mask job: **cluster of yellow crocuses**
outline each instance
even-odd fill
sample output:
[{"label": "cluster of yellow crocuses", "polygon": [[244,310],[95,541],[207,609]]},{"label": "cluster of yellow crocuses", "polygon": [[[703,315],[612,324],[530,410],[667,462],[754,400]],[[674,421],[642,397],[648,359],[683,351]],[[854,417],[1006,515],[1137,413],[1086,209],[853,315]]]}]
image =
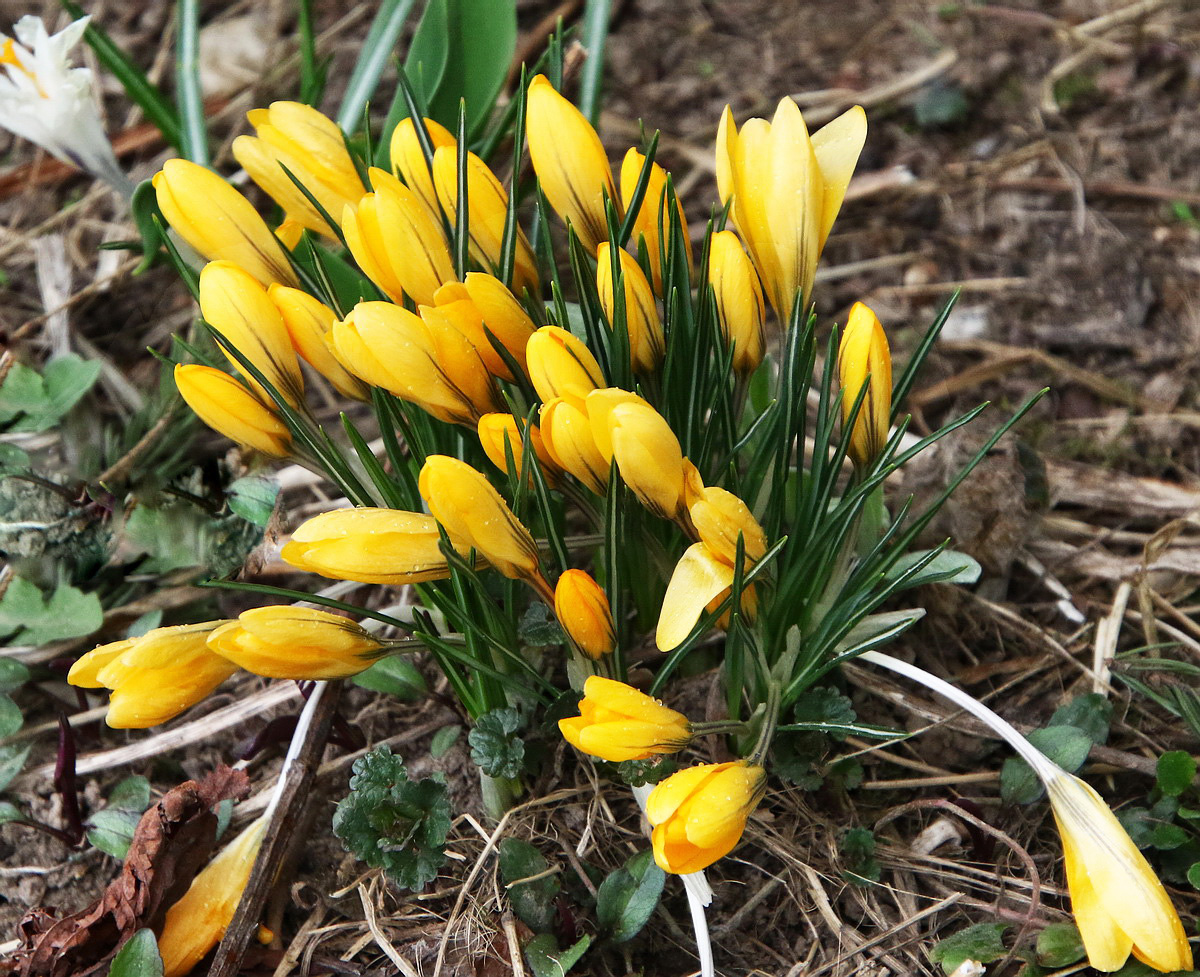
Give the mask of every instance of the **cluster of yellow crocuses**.
[{"label": "cluster of yellow crocuses", "polygon": [[[237,138],[233,153],[255,182],[283,208],[285,219],[273,233],[247,200],[215,173],[182,160],[170,160],[154,180],[159,206],[176,234],[208,261],[199,278],[199,306],[240,373],[243,357],[267,383],[196,364],[176,367],[179,391],[204,422],[237,442],[276,457],[304,457],[282,408],[305,415],[302,359],[345,397],[366,401],[378,387],[446,422],[471,429],[491,463],[530,485],[529,450],[549,486],[606,495],[613,470],[647,511],[678,526],[690,541],[667,585],[655,636],[660,650],[677,648],[705,615],[726,602],[736,579],[763,558],[771,542],[743,499],[721,487],[706,485],[666,419],[643,396],[611,385],[592,350],[571,331],[545,321],[538,261],[523,231],[510,235],[512,280],[501,281],[509,193],[485,163],[431,119],[397,125],[389,145],[393,170],[368,169],[366,186],[337,126],[311,107],[280,101],[249,116],[256,135]],[[562,735],[583,753],[617,762],[678,752],[709,730],[610,676],[617,631],[605,590],[580,567],[548,577],[537,542],[485,475],[456,457],[425,457],[416,485],[428,512],[364,507],[325,512],[297,527],[281,554],[291,566],[331,578],[377,584],[421,583],[451,575],[444,542],[528,586],[557,616],[586,678],[579,716],[559,722]],[[717,187],[733,228],[707,237],[707,280],[734,371],[744,379],[760,365],[768,348],[767,307],[783,327],[808,307],[817,264],[865,141],[866,116],[856,107],[811,136],[794,101],[784,98],[771,120],[750,119],[739,131],[728,108],[721,119],[716,152]],[[667,173],[631,148],[616,180],[595,129],[542,75],[527,90],[526,144],[542,193],[595,262],[595,298],[610,324],[624,318],[631,374],[653,377],[669,348],[659,310],[669,249],[683,248],[691,275],[693,258],[682,207],[672,206]],[[72,683],[112,689],[109,724],[143,727],[164,721],[204,697],[239,667],[269,677],[319,679],[351,675],[396,648],[342,617],[302,607],[267,607],[225,621],[159,629],[97,648],[75,663]],[[1189,946],[1161,885],[1099,797],[1074,778],[1050,778],[1050,799],[1063,836],[1072,900],[1093,965],[1114,970],[1132,951],[1161,971],[1191,966]],[[668,872],[691,873],[710,865],[735,847],[766,787],[760,749],[748,759],[689,767],[660,782],[645,803],[656,861]],[[892,409],[891,363],[883,327],[861,303],[850,311],[838,361],[849,458],[861,472],[889,445]],[[378,295],[340,314],[303,289],[288,253],[305,229],[345,248]],[[467,192],[469,270],[456,267],[446,229],[456,224],[461,187]],[[641,204],[630,225],[645,264],[609,239],[610,217],[623,221],[642,186]],[[540,400],[536,423],[508,411],[504,383],[528,385]],[[753,619],[757,597],[753,583],[740,596],[742,614]],[[1142,894],[1136,908],[1116,910],[1114,900],[1129,890]],[[232,857],[243,861],[253,842],[238,840]]]}]

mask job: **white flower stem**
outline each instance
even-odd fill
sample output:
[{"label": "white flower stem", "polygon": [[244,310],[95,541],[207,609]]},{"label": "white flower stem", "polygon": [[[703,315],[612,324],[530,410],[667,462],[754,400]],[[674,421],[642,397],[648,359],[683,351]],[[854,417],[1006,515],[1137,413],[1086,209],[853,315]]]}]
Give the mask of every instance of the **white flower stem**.
[{"label": "white flower stem", "polygon": [[1020,757],[1026,761],[1042,781],[1047,784],[1061,775],[1062,770],[1037,749],[1012,725],[988,707],[951,684],[916,666],[877,651],[867,651],[858,658],[900,674],[932,690],[952,702],[984,723],[1008,743]]}]

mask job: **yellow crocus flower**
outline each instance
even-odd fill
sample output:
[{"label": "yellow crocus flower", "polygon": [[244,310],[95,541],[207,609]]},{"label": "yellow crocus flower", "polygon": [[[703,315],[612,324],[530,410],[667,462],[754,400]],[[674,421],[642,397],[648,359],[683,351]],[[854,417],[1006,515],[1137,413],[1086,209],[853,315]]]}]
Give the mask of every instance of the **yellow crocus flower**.
[{"label": "yellow crocus flower", "polygon": [[642,504],[661,518],[674,519],[683,504],[685,483],[684,461],[679,441],[664,418],[649,404],[636,397],[612,397],[609,390],[597,390],[589,394],[585,403],[595,442],[602,455],[615,460],[623,480]]},{"label": "yellow crocus flower", "polygon": [[[509,471],[505,444],[511,453],[518,477],[525,474],[523,460],[524,426],[513,415],[496,412],[481,416],[477,426],[477,430],[482,448],[491,462],[503,472]],[[529,442],[541,466],[546,479],[553,485],[559,469],[545,448],[540,429],[536,423],[529,428]]]},{"label": "yellow crocus flower", "polygon": [[137,638],[126,639],[99,646],[79,658],[68,673],[69,683],[85,688],[109,688],[111,693],[106,721],[112,728],[145,728],[166,722],[206,697],[237,670],[237,665],[208,650],[206,640],[212,631],[227,622],[217,621],[198,624],[156,628]]},{"label": "yellow crocus flower", "polygon": [[890,353],[886,335],[878,318],[870,308],[859,301],[851,310],[839,345],[838,364],[842,393],[843,424],[849,424],[855,403],[865,384],[868,388],[860,406],[848,444],[848,453],[855,465],[860,467],[868,465],[879,455],[888,440],[892,397],[892,374]]},{"label": "yellow crocus flower", "polygon": [[598,134],[583,114],[554,88],[544,75],[538,74],[529,84],[526,123],[527,143],[533,167],[549,204],[575,231],[585,249],[591,254],[608,235],[604,201],[610,199],[620,221],[623,215],[612,177],[611,167]]},{"label": "yellow crocus flower", "polygon": [[598,660],[615,649],[616,641],[615,628],[608,599],[603,590],[589,574],[580,569],[567,569],[559,579],[554,591],[554,609],[560,624],[574,645],[590,659]]},{"label": "yellow crocus flower", "polygon": [[174,370],[174,380],[183,399],[204,423],[217,432],[236,442],[275,457],[285,457],[290,453],[291,437],[287,427],[277,414],[263,403],[238,380],[215,368],[192,364],[177,364]]},{"label": "yellow crocus flower", "polygon": [[159,207],[172,229],[203,257],[210,260],[227,259],[242,267],[264,285],[276,282],[292,285],[299,284],[284,250],[249,201],[219,175],[204,167],[183,159],[167,160],[152,181]]},{"label": "yellow crocus flower", "polygon": [[[651,275],[655,293],[662,296],[661,257],[670,233],[670,215],[666,212],[663,200],[666,192],[667,173],[656,161],[652,166],[642,203],[634,222],[631,245],[636,247],[640,238],[644,242],[651,269]],[[645,156],[632,147],[624,157],[620,173],[620,189],[624,207],[628,212],[645,162]],[[676,209],[682,232],[682,240],[690,274],[693,269],[693,259],[688,230],[688,225],[682,206],[676,197]]]},{"label": "yellow crocus flower", "polygon": [[646,817],[653,827],[652,845],[655,861],[665,872],[686,874],[702,870],[730,852],[741,838],[748,818],[765,793],[765,772],[762,767],[740,760],[730,762],[701,765],[680,771],[658,784],[646,801]]},{"label": "yellow crocus flower", "polygon": [[689,517],[700,539],[712,555],[732,568],[735,564],[738,538],[743,539],[743,552],[748,566],[762,558],[767,548],[767,541],[763,529],[744,502],[735,495],[719,487],[704,487],[688,503]]},{"label": "yellow crocus flower", "polygon": [[865,140],[867,119],[861,107],[853,107],[810,137],[799,109],[791,98],[783,98],[770,122],[751,118],[739,132],[727,105],[721,119],[716,142],[716,164],[719,194],[724,204],[732,200],[731,216],[752,257],[780,323],[788,323],[797,294],[803,306],[808,303],[817,263],[840,207]]},{"label": "yellow crocus flower", "polygon": [[[482,273],[470,273],[467,279],[477,276],[469,287],[466,283],[452,282],[442,286],[436,294],[434,306],[422,306],[419,311],[422,318],[431,326],[454,328],[470,342],[491,374],[506,380],[514,379],[511,371],[488,335],[489,331],[505,350],[520,366],[524,366],[528,339],[534,332],[533,323],[516,302],[505,302],[499,291],[511,298],[511,294],[497,279]],[[472,295],[472,291],[484,296],[487,314]],[[496,284],[497,290],[480,283],[480,279]]]},{"label": "yellow crocus flower", "polygon": [[338,221],[346,205],[354,205],[367,192],[346,147],[343,133],[334,122],[312,107],[295,101],[275,101],[266,109],[253,109],[247,117],[256,132],[255,136],[241,135],[232,142],[233,155],[254,181],[284,209],[285,221],[278,232],[293,248],[302,229],[306,228],[335,241],[337,234],[288,175],[288,170],[303,184],[333,221]]},{"label": "yellow crocus flower", "polygon": [[[303,378],[289,332],[279,311],[257,279],[233,262],[220,260],[207,263],[199,277],[199,303],[203,318],[256,367],[289,405],[298,406],[303,400]],[[255,380],[247,375],[246,382],[266,402],[270,402],[270,394]],[[245,371],[232,355],[225,353],[236,370]]]},{"label": "yellow crocus flower", "polygon": [[385,646],[358,624],[344,617],[317,609],[298,606],[267,606],[248,610],[210,634],[206,642],[210,650],[246,670],[264,677],[299,680],[322,680],[343,678],[361,672],[387,651]]},{"label": "yellow crocus flower", "polygon": [[587,346],[565,329],[555,326],[540,327],[529,339],[526,348],[526,362],[531,382],[542,401],[547,402],[557,397],[570,396],[581,400],[589,391],[605,385],[599,364]]},{"label": "yellow crocus flower", "polygon": [[588,677],[584,685],[584,696],[579,705],[581,716],[559,720],[559,731],[572,746],[589,755],[613,762],[637,760],[678,752],[686,747],[692,739],[691,724],[684,715],[665,706],[659,701],[621,682],[594,675]]},{"label": "yellow crocus flower", "polygon": [[763,359],[765,343],[765,309],[761,286],[753,266],[733,231],[721,231],[712,234],[709,259],[709,283],[713,289],[719,322],[726,341],[733,346],[733,367],[739,374],[747,375],[755,370]]},{"label": "yellow crocus flower", "polygon": [[540,414],[542,438],[546,450],[557,467],[578,479],[592,492],[602,496],[607,490],[610,466],[597,447],[592,432],[592,425],[582,399],[572,397],[556,397],[543,404]]},{"label": "yellow crocus flower", "polygon": [[[661,651],[669,651],[681,644],[689,635],[706,608],[722,600],[733,584],[734,568],[722,560],[702,542],[697,542],[686,550],[676,565],[664,596],[656,632],[656,644]],[[743,595],[744,605],[749,595]]]},{"label": "yellow crocus flower", "polygon": [[[429,164],[421,148],[412,117],[402,119],[393,131],[390,143],[390,157],[392,165],[399,173],[406,185],[418,195],[435,221],[442,218]],[[433,149],[456,146],[456,139],[446,128],[436,121],[426,118],[423,122]]]},{"label": "yellow crocus flower", "polygon": [[457,550],[463,554],[473,549],[504,575],[511,578],[540,578],[537,547],[528,530],[516,517],[501,496],[482,474],[462,461],[443,455],[430,455],[426,460],[419,475],[418,488],[433,515]]},{"label": "yellow crocus flower", "polygon": [[158,948],[162,958],[164,977],[185,977],[222,938],[232,919],[248,881],[264,837],[268,821],[260,817],[228,845],[195,877],[184,896],[168,910],[162,932],[158,939]]},{"label": "yellow crocus flower", "polygon": [[350,252],[362,271],[394,302],[399,303],[406,293],[419,305],[432,305],[437,289],[444,283],[455,279],[450,253],[442,229],[419,196],[389,173],[373,167],[368,173],[374,191],[363,196],[356,205],[345,207],[342,216],[342,229]]},{"label": "yellow crocus flower", "polygon": [[[650,284],[638,262],[625,249],[617,249],[622,277],[626,323],[629,341],[631,362],[635,372],[650,373],[661,364],[665,351],[663,328]],[[612,273],[611,246],[606,240],[597,249],[597,289],[600,301],[611,328],[615,317],[615,286]]]},{"label": "yellow crocus flower", "polygon": [[281,316],[293,348],[309,365],[325,378],[342,394],[356,400],[367,400],[370,394],[364,384],[346,370],[335,357],[324,339],[337,319],[336,313],[304,290],[273,284],[267,288],[267,295]]},{"label": "yellow crocus flower", "polygon": [[427,514],[380,508],[363,507],[326,512],[308,520],[297,528],[281,550],[280,558],[296,568],[334,579],[383,584],[405,584],[445,578],[449,575],[446,559],[440,548],[440,535],[434,518]]}]

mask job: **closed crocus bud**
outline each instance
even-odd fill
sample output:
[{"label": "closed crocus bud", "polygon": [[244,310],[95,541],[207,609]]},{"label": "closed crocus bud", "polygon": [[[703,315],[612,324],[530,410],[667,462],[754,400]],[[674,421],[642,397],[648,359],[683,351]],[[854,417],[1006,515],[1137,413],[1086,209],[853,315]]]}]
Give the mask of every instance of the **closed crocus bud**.
[{"label": "closed crocus bud", "polygon": [[440,420],[475,425],[480,415],[494,411],[499,400],[494,383],[475,348],[462,334],[440,322],[433,328],[418,316],[390,302],[364,302],[357,305],[345,319],[335,323],[329,335],[329,347],[347,370],[367,383],[386,389],[403,399],[415,403]]},{"label": "closed crocus bud", "polygon": [[597,361],[585,344],[566,330],[556,326],[545,326],[538,329],[529,339],[526,349],[526,358],[530,379],[541,400],[547,402],[557,397],[570,396],[581,400],[590,391],[604,385],[603,375]]},{"label": "closed crocus bud", "polygon": [[520,321],[498,321],[499,333],[486,323],[482,312],[472,299],[464,284],[452,282],[441,287],[435,295],[435,306],[422,306],[419,310],[422,319],[433,328],[452,328],[464,336],[476,350],[485,367],[492,375],[508,380],[513,380],[513,374],[488,335],[489,330],[505,350],[519,363],[523,362],[525,346],[533,330],[530,322],[528,331]]},{"label": "closed crocus bud", "polygon": [[333,220],[337,221],[347,205],[354,205],[367,191],[347,150],[343,133],[336,124],[317,110],[300,102],[276,100],[268,108],[249,111],[248,118],[257,135],[240,135],[232,144],[233,155],[254,181],[282,207],[286,218],[280,234],[297,239],[301,230],[306,228],[335,241],[336,233],[288,174],[289,170]]},{"label": "closed crocus bud", "polygon": [[[393,167],[398,170],[406,185],[420,197],[433,219],[440,220],[441,216],[436,193],[428,162],[421,147],[412,117],[401,120],[393,131],[390,144],[390,156]],[[423,123],[434,151],[442,147],[456,147],[456,139],[445,127],[433,120],[426,118]]]},{"label": "closed crocus bud", "polygon": [[[649,372],[657,368],[661,362],[665,351],[663,330],[649,282],[637,261],[623,249],[617,249],[622,274],[626,325],[629,339],[631,363],[636,372]],[[604,241],[597,250],[597,288],[601,304],[611,326],[615,323],[616,306],[610,244]]]},{"label": "closed crocus bud", "polygon": [[719,193],[723,204],[732,200],[731,215],[751,255],[779,321],[788,322],[798,293],[802,304],[807,304],[819,257],[840,207],[866,137],[866,116],[860,106],[852,108],[810,137],[798,107],[791,98],[782,99],[771,122],[751,118],[739,133],[728,106],[721,119],[716,142],[716,164]]},{"label": "closed crocus bud", "polygon": [[[481,416],[477,426],[481,446],[491,462],[504,472],[509,470],[506,444],[519,478],[525,474],[523,461],[524,441],[524,424],[512,415],[503,413],[491,413]],[[539,427],[531,424],[529,431],[529,441],[548,481],[554,482],[558,468],[545,448]]]},{"label": "closed crocus bud", "polygon": [[583,114],[554,88],[544,75],[539,74],[532,79],[528,91],[526,131],[530,157],[541,187],[552,208],[573,227],[585,249],[591,254],[608,235],[604,202],[606,194],[617,211],[618,220],[623,218],[609,163],[599,136]]},{"label": "closed crocus bud", "polygon": [[365,507],[327,512],[308,520],[296,529],[291,538],[281,549],[281,559],[296,568],[334,579],[383,584],[407,584],[449,577],[446,559],[440,548],[440,535],[434,518],[430,515],[390,509]]},{"label": "closed crocus bud", "polygon": [[709,283],[713,288],[719,322],[725,339],[733,348],[732,368],[740,374],[747,375],[755,370],[763,360],[765,341],[765,309],[761,287],[753,265],[732,231],[722,231],[712,234],[709,261]]},{"label": "closed crocus bud", "polygon": [[[487,165],[473,153],[468,153],[466,158],[467,176],[469,249],[472,258],[481,265],[494,270],[499,267],[508,203],[508,194]],[[458,177],[456,147],[448,146],[437,150],[434,155],[432,173],[439,203],[453,223],[457,219]],[[513,270],[513,288],[519,295],[526,288],[536,295],[539,288],[536,263],[532,249],[523,231],[517,228]]]},{"label": "closed crocus bud", "polygon": [[583,401],[591,426],[594,442],[606,464],[612,462],[613,456],[610,419],[613,409],[621,404],[637,404],[653,410],[648,402],[636,394],[621,388],[611,387],[594,390],[587,394]]},{"label": "closed crocus bud", "polygon": [[848,424],[861,391],[866,388],[849,441],[848,453],[855,465],[860,467],[868,465],[880,454],[889,436],[892,392],[891,358],[886,336],[878,319],[870,308],[860,302],[852,308],[839,346],[838,363],[842,392],[843,423]]},{"label": "closed crocus bud", "polygon": [[[715,554],[703,541],[689,547],[676,565],[664,596],[656,632],[656,643],[660,650],[669,651],[681,644],[690,634],[706,610],[714,610],[727,595],[734,581],[734,567]],[[741,597],[741,612],[748,617],[752,617],[757,606],[753,588],[748,586]]]},{"label": "closed crocus bud", "polygon": [[174,370],[175,383],[183,399],[206,425],[237,443],[276,457],[285,457],[290,453],[291,437],[286,426],[276,413],[261,402],[241,382],[221,371],[207,366],[178,364]]},{"label": "closed crocus bud", "polygon": [[741,499],[724,489],[717,487],[704,487],[689,505],[689,516],[701,540],[712,555],[731,567],[735,566],[738,538],[742,537],[744,557],[749,564],[761,559],[767,548],[766,536],[761,526]]},{"label": "closed crocus bud", "polygon": [[[298,406],[303,399],[303,379],[295,351],[283,319],[264,287],[249,273],[230,261],[213,261],[206,265],[199,276],[199,304],[204,319],[253,365],[291,406]],[[270,395],[256,380],[247,376],[247,383],[259,393],[264,402],[270,402]],[[241,372],[246,372],[233,356],[225,352],[233,366]]]},{"label": "closed crocus bud", "polygon": [[367,277],[397,304],[406,293],[418,304],[432,304],[434,294],[443,283],[454,280],[453,266],[447,244],[441,228],[418,195],[390,174],[378,168],[371,168],[369,175],[374,191],[362,197],[356,206],[345,208],[342,218],[342,229],[352,256]]},{"label": "closed crocus bud", "polygon": [[666,707],[657,700],[623,683],[593,675],[584,683],[584,698],[579,702],[581,716],[559,720],[559,729],[565,739],[581,752],[612,762],[647,759],[653,756],[675,753],[686,747],[692,738],[691,725],[684,715]]},{"label": "closed crocus bud", "polygon": [[547,401],[541,408],[541,429],[544,447],[557,467],[576,477],[592,492],[602,496],[607,490],[610,465],[597,448],[592,432],[592,426],[582,400],[560,397]]},{"label": "closed crocus bud", "polygon": [[523,370],[526,365],[526,346],[537,327],[512,292],[498,279],[491,275],[480,272],[470,272],[465,276],[462,286],[482,317],[483,322],[512,355]]},{"label": "closed crocus bud", "polygon": [[586,399],[586,406],[593,429],[593,437],[599,447],[601,440],[595,433],[596,428],[607,428],[607,439],[623,480],[643,505],[662,518],[674,519],[683,503],[685,480],[682,451],[678,439],[664,418],[646,402],[627,401],[615,403],[601,391],[595,391]]},{"label": "closed crocus bud", "polygon": [[504,575],[511,578],[539,578],[537,547],[530,533],[516,517],[500,495],[481,473],[465,463],[445,455],[432,455],[427,458],[419,476],[418,487],[431,512],[457,550],[463,554],[473,549]]},{"label": "closed crocus bud", "polygon": [[77,660],[67,675],[70,683],[83,688],[109,688],[111,693],[106,721],[112,728],[147,728],[167,721],[203,699],[238,669],[236,665],[209,650],[205,642],[212,631],[227,622],[217,621],[191,625],[157,628],[141,636],[99,646]]},{"label": "closed crocus bud", "polygon": [[584,571],[570,568],[561,575],[555,588],[554,607],[558,621],[575,646],[589,658],[597,660],[614,650],[616,642],[615,629],[607,596],[592,577]]},{"label": "closed crocus bud", "polygon": [[[637,245],[639,239],[643,240],[650,263],[651,273],[655,293],[662,296],[661,256],[670,232],[670,215],[665,208],[664,199],[667,187],[667,173],[660,165],[653,163],[642,204],[635,219],[632,235],[632,244]],[[624,157],[620,174],[621,196],[626,212],[630,206],[645,163],[645,156],[632,147]],[[676,209],[682,233],[682,240],[690,274],[692,270],[693,260],[686,218],[681,204],[676,200]]]},{"label": "closed crocus bud", "polygon": [[294,285],[299,284],[283,249],[249,201],[221,177],[207,168],[183,159],[172,159],[152,178],[159,208],[174,231],[204,258],[211,260],[225,259],[232,261],[250,273],[264,286],[272,282]]},{"label": "closed crocus bud", "polygon": [[322,680],[343,678],[365,670],[386,651],[385,646],[360,626],[347,618],[316,609],[297,606],[267,606],[244,611],[238,619],[222,626],[210,634],[207,641],[210,650],[248,671],[269,678],[301,680]]},{"label": "closed crocus bud", "polygon": [[323,376],[342,394],[356,400],[366,400],[369,396],[366,386],[346,370],[329,349],[325,339],[337,318],[333,310],[308,293],[291,287],[272,284],[266,292],[281,316],[294,350],[314,369]]},{"label": "closed crocus bud", "polygon": [[248,881],[264,837],[268,820],[261,818],[251,824],[229,844],[195,877],[186,893],[168,910],[158,945],[163,964],[163,977],[185,977],[222,938],[232,919]]},{"label": "closed crocus bud", "polygon": [[744,832],[747,819],[765,793],[765,772],[763,767],[741,761],[702,765],[682,770],[658,784],[646,800],[646,817],[653,827],[652,845],[655,861],[665,872],[686,874],[703,870],[733,850]]}]

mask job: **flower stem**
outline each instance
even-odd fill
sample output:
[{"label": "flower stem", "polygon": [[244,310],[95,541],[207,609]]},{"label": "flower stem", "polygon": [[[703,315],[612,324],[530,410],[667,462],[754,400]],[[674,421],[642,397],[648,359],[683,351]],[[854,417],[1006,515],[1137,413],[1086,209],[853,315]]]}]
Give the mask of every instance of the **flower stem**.
[{"label": "flower stem", "polygon": [[751,764],[761,766],[774,734],[778,721],[781,697],[781,691],[778,683],[771,679],[768,686],[766,707],[763,717],[757,741],[747,761]]}]

